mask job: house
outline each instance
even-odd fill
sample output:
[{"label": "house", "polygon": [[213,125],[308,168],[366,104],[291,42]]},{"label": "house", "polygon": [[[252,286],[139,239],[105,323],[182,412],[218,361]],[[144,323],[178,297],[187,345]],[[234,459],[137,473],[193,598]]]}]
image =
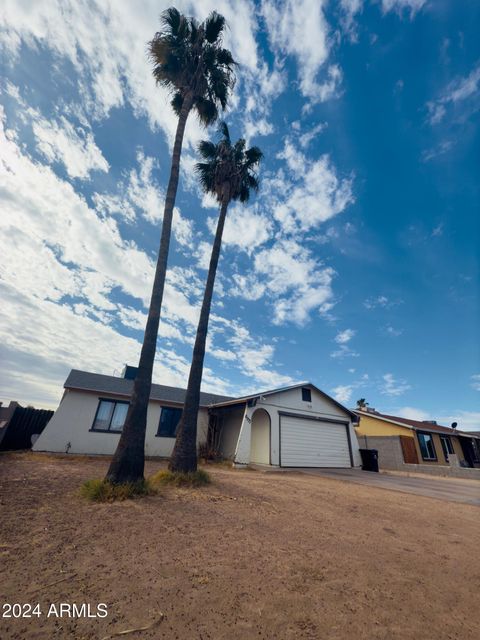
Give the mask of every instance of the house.
[{"label": "house", "polygon": [[480,467],[480,437],[473,433],[458,430],[455,423],[450,427],[439,425],[434,421],[421,421],[380,413],[371,408],[355,411],[359,419],[356,429],[360,447],[370,447],[379,449],[379,461],[382,468],[399,468],[414,464],[433,467],[443,466]]},{"label": "house", "polygon": [[[356,415],[309,382],[284,388],[272,390],[239,398],[233,398],[206,393],[201,393],[197,440],[198,445],[206,444],[237,465],[258,464],[289,467],[349,467],[361,465],[354,425]],[[65,392],[56,413],[34,447],[36,451],[65,452],[81,454],[114,454],[124,421],[134,382],[126,377],[106,376],[72,369],[65,383]],[[186,390],[153,384],[147,416],[147,428],[145,450],[147,456],[169,457],[175,441],[175,431],[180,417]]]}]

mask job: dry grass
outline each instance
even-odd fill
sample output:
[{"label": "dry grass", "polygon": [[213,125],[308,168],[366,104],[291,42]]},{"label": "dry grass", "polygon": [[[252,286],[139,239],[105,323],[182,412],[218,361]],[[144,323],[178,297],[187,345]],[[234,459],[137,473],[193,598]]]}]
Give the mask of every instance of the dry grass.
[{"label": "dry grass", "polygon": [[203,486],[211,483],[210,475],[204,469],[198,469],[197,471],[188,473],[172,472],[167,470],[163,470],[158,472],[149,478],[149,482],[154,486],[196,487]]}]

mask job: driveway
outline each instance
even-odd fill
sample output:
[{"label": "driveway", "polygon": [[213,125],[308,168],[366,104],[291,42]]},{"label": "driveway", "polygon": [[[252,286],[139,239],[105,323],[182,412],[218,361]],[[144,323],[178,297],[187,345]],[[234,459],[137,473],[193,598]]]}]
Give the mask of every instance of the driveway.
[{"label": "driveway", "polygon": [[447,501],[460,502],[473,505],[480,506],[480,482],[476,480],[455,479],[439,477],[412,477],[393,474],[368,472],[355,469],[319,469],[304,468],[295,470],[310,475],[319,475],[323,477],[381,488],[396,491],[435,498]]}]

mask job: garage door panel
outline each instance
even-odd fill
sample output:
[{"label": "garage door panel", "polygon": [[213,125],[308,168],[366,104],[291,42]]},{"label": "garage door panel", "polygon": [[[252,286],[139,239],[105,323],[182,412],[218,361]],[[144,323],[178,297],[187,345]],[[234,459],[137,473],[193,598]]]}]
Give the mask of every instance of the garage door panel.
[{"label": "garage door panel", "polygon": [[281,416],[281,466],[302,467],[351,467],[350,452],[346,425],[296,417]]}]

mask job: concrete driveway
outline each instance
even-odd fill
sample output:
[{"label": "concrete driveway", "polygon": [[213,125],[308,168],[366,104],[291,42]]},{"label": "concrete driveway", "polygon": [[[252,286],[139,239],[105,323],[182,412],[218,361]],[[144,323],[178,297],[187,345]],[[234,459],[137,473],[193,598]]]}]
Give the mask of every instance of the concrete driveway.
[{"label": "concrete driveway", "polygon": [[435,498],[447,501],[460,502],[473,505],[480,506],[480,481],[438,477],[413,477],[394,474],[369,472],[355,469],[319,469],[304,468],[295,470],[306,474],[319,476],[396,491]]}]

